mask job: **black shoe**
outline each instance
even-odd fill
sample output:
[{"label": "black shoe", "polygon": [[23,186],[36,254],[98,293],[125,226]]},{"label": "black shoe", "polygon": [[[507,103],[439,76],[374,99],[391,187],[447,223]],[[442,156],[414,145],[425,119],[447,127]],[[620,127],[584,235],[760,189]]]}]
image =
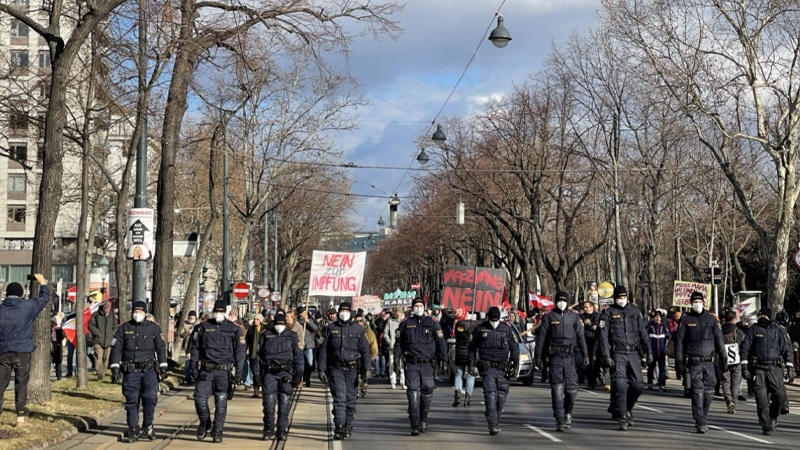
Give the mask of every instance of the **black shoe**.
[{"label": "black shoe", "polygon": [[775,429],[776,431],[778,421],[777,418],[771,418],[769,424],[769,428],[774,431]]},{"label": "black shoe", "polygon": [[150,441],[151,441],[155,440],[156,436],[153,425],[151,425],[143,427],[143,433],[146,438]]},{"label": "black shoe", "polygon": [[738,395],[738,400],[742,402],[746,402],[747,401],[747,397],[743,395]]},{"label": "black shoe", "polygon": [[123,438],[123,442],[132,443],[136,443],[138,440],[140,435],[140,431],[138,427],[134,427],[136,428],[130,428]]},{"label": "black shoe", "polygon": [[204,440],[207,435],[209,427],[210,429],[211,427],[211,420],[209,419],[204,423],[201,422],[198,426],[196,435],[197,439],[201,441]]},{"label": "black shoe", "polygon": [[764,428],[763,430],[762,428],[762,434],[768,436],[772,434],[772,430],[768,428]]},{"label": "black shoe", "polygon": [[334,440],[343,440],[345,432],[343,427],[337,426],[334,431]]},{"label": "black shoe", "polygon": [[311,382],[309,381],[305,381],[304,383],[304,387],[311,387]]},{"label": "black shoe", "polygon": [[352,426],[345,426],[343,430],[344,432],[344,437],[347,438],[351,437],[352,433]]},{"label": "black shoe", "polygon": [[567,427],[564,421],[557,421],[556,427],[556,431],[559,432],[564,432],[567,428]]},{"label": "black shoe", "polygon": [[495,435],[499,434],[501,430],[497,424],[490,424],[489,427],[489,434],[491,435]]},{"label": "black shoe", "polygon": [[780,414],[783,415],[789,414],[790,411],[789,406],[788,404],[784,404],[781,409]]},{"label": "black shoe", "polygon": [[705,424],[697,423],[696,424],[696,430],[698,434],[705,434],[707,430],[707,426]]},{"label": "black shoe", "polygon": [[262,440],[268,441],[266,440],[272,440],[275,436],[274,431],[265,429],[263,432],[262,436]]},{"label": "black shoe", "polygon": [[625,416],[628,426],[634,426],[635,422],[634,421],[634,417],[632,411],[628,411]]},{"label": "black shoe", "polygon": [[427,420],[422,420],[420,423],[420,429],[421,433],[425,433],[427,430]]},{"label": "black shoe", "polygon": [[275,437],[277,441],[282,441],[286,440],[287,436],[287,433],[285,432],[278,432],[276,436]]},{"label": "black shoe", "polygon": [[222,438],[222,434],[220,433],[214,433],[212,439],[214,444],[215,443],[222,443],[223,439]]},{"label": "black shoe", "polygon": [[411,428],[411,435],[413,436],[417,436],[421,434],[421,430],[420,425],[419,423],[412,423]]},{"label": "black shoe", "polygon": [[628,425],[627,421],[623,418],[618,421],[619,428],[617,428],[621,431],[627,431],[628,427]]}]

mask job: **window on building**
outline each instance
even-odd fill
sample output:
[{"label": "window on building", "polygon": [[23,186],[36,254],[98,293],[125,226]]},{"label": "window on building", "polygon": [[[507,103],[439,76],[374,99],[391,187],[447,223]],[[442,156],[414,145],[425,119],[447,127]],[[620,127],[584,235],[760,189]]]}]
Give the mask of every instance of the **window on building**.
[{"label": "window on building", "polygon": [[26,206],[13,206],[8,208],[8,212],[7,223],[20,223],[24,224],[26,220]]},{"label": "window on building", "polygon": [[6,283],[8,278],[7,279],[8,275],[7,274],[8,270],[7,266],[0,266],[0,283]]},{"label": "window on building", "polygon": [[17,193],[26,193],[26,176],[23,174],[8,174],[8,194]]},{"label": "window on building", "polygon": [[46,50],[41,50],[38,54],[38,64],[39,68],[45,69],[49,69],[51,66],[50,52]]},{"label": "window on building", "polygon": [[27,25],[20,21],[12,18],[11,23],[11,37],[29,37],[29,29]]},{"label": "window on building", "polygon": [[73,265],[60,265],[52,264],[52,275],[50,279],[56,281],[61,280],[64,282],[74,282],[73,271]]},{"label": "window on building", "polygon": [[29,68],[29,52],[26,50],[11,50],[11,66],[19,68]]},{"label": "window on building", "polygon": [[27,144],[23,143],[18,143],[16,144],[10,144],[9,153],[13,160],[20,161],[27,161]]},{"label": "window on building", "polygon": [[9,128],[14,129],[27,129],[29,124],[29,116],[24,113],[11,113],[9,116]]}]

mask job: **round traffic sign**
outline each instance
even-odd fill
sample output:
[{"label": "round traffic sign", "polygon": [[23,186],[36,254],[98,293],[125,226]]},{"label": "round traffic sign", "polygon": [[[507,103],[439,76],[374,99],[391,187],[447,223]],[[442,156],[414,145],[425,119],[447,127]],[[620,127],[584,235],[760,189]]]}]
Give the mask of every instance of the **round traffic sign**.
[{"label": "round traffic sign", "polygon": [[794,255],[793,260],[794,263],[797,268],[800,269],[800,248],[798,248]]},{"label": "round traffic sign", "polygon": [[77,286],[71,286],[67,291],[67,297],[69,301],[74,302],[76,301]]},{"label": "round traffic sign", "polygon": [[247,298],[250,292],[250,288],[247,283],[239,282],[234,285],[233,289],[233,293],[236,298],[241,299]]},{"label": "round traffic sign", "polygon": [[264,299],[269,297],[270,293],[268,288],[263,286],[259,288],[257,293],[259,297],[259,298]]},{"label": "round traffic sign", "polygon": [[598,293],[600,297],[605,298],[609,298],[613,295],[614,287],[611,283],[607,282],[602,282],[598,287]]}]

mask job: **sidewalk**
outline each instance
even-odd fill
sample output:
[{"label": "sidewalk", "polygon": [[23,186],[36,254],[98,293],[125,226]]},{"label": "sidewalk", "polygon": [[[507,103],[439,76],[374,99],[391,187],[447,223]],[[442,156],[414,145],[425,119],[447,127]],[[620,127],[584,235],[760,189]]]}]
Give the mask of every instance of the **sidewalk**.
[{"label": "sidewalk", "polygon": [[[302,449],[327,449],[329,445],[328,416],[328,391],[318,384],[309,388],[303,388],[295,392],[288,439],[283,443],[266,442],[261,439],[263,426],[261,399],[251,398],[252,391],[237,390],[236,395],[228,403],[228,411],[223,437],[223,444],[245,449],[268,448]],[[125,444],[125,448],[135,450],[148,448],[195,449],[198,444],[195,433],[198,422],[192,397],[193,388],[180,386],[160,397],[156,411],[155,426],[158,440],[151,442],[146,440],[133,444]],[[77,434],[68,440],[50,447],[59,450],[97,450],[115,447],[126,430],[124,409],[120,409],[102,420],[96,429]],[[210,433],[204,442],[211,443]]]}]

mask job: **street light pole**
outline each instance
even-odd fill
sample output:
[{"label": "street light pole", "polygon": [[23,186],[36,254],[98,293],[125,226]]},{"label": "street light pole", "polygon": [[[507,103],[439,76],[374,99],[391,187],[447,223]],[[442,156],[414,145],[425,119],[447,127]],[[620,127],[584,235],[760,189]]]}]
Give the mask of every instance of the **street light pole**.
[{"label": "street light pole", "polygon": [[223,294],[223,298],[229,305],[230,301],[230,291],[229,286],[230,282],[229,275],[230,268],[229,251],[229,209],[228,186],[228,156],[226,151],[223,154],[223,211],[223,238],[222,247],[223,253],[221,287]]},{"label": "street light pole", "polygon": [[[134,208],[148,208],[147,191],[147,123],[146,105],[144,103],[144,94],[146,87],[147,60],[146,51],[147,40],[146,9],[146,0],[139,0],[139,25],[138,48],[139,68],[138,91],[140,98],[140,114],[142,118],[140,126],[140,133],[136,155],[136,180],[135,187]],[[133,261],[133,274],[132,297],[133,301],[146,301],[146,294],[145,290],[147,271],[147,259],[138,259]]]}]

